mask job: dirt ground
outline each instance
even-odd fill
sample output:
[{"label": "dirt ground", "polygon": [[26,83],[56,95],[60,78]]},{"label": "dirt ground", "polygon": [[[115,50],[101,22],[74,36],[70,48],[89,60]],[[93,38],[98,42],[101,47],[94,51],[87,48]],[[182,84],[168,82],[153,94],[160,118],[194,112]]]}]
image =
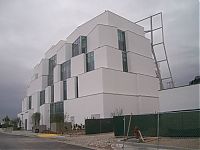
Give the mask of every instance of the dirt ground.
[{"label": "dirt ground", "polygon": [[159,138],[159,140],[156,138],[146,138],[145,143],[152,144],[156,144],[168,146],[182,147],[185,148],[200,149],[200,138],[177,138],[161,137],[163,138]]}]

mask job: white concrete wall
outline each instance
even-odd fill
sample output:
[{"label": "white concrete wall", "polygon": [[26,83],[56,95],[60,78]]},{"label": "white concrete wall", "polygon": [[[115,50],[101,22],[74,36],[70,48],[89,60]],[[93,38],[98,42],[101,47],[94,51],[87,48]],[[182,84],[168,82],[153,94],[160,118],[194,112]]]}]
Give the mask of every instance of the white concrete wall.
[{"label": "white concrete wall", "polygon": [[61,80],[61,65],[56,65],[53,71],[54,74],[53,78],[54,76],[54,83],[55,83]]},{"label": "white concrete wall", "polygon": [[40,111],[41,115],[40,120],[40,125],[46,125],[48,130],[49,127],[50,129],[50,104],[42,104],[44,105],[40,106]]},{"label": "white concrete wall", "polygon": [[40,92],[37,92],[33,94],[32,97],[33,109],[33,113],[38,112],[39,112],[40,100]]},{"label": "white concrete wall", "polygon": [[59,82],[54,83],[54,102],[64,101],[63,100],[63,81],[59,81]]},{"label": "white concrete wall", "polygon": [[[78,98],[76,99],[68,100],[64,101],[64,114],[65,116],[69,116],[69,118],[74,115],[75,123],[80,124],[85,124],[85,119],[90,118],[92,114],[100,114],[100,117],[104,116],[103,111],[103,94],[96,94],[98,95],[94,95],[85,97]],[[68,118],[67,120],[69,120]]]},{"label": "white concrete wall", "polygon": [[103,91],[106,93],[114,93],[121,94],[132,95],[136,95],[137,93],[137,81],[136,74],[134,74],[118,71],[107,69],[103,69]]},{"label": "white concrete wall", "polygon": [[93,94],[102,93],[103,91],[102,73],[102,69],[96,69],[98,70],[94,70],[78,76],[78,85],[79,97],[85,96]]},{"label": "white concrete wall", "polygon": [[189,86],[181,87],[165,90],[159,91],[160,110],[161,112],[170,111],[184,110],[195,109],[199,109],[200,107],[200,98],[199,94],[200,92],[200,84],[196,84],[198,85],[193,85]]},{"label": "white concrete wall", "polygon": [[42,76],[37,79],[32,81],[31,81],[29,86],[27,90],[27,94],[28,96],[31,95],[36,92],[44,90],[47,86],[48,84],[48,76]]},{"label": "white concrete wall", "polygon": [[61,49],[66,42],[67,41],[62,40],[60,41],[55,45],[52,46],[45,54],[45,58],[49,59],[56,54],[59,49]]},{"label": "white concrete wall", "polygon": [[89,52],[94,50],[100,47],[108,45],[115,48],[118,48],[118,41],[117,28],[110,26],[100,24],[98,25],[91,31],[87,37],[88,37],[87,45],[88,51]]},{"label": "white concrete wall", "polygon": [[158,78],[153,77],[144,75],[137,74],[137,93],[138,95],[149,96],[158,97],[159,83],[159,82]]},{"label": "white concrete wall", "polygon": [[67,99],[72,99],[76,98],[77,93],[76,92],[76,77],[70,77],[72,78],[68,78],[67,81]]},{"label": "white concrete wall", "polygon": [[131,52],[129,52],[127,53],[128,65],[128,72],[136,73],[145,74],[143,75],[148,75],[156,77],[155,70],[154,71],[155,64],[153,59],[149,58],[139,55],[136,54]]},{"label": "white concrete wall", "polygon": [[121,70],[121,71],[123,70],[122,61],[122,53],[121,51],[114,48],[108,46],[104,46],[99,48],[94,51],[95,68],[95,69],[103,67],[105,68],[109,68],[117,70]]},{"label": "white concrete wall", "polygon": [[51,86],[47,86],[49,87],[45,88],[45,103],[51,103]]},{"label": "white concrete wall", "polygon": [[86,68],[85,64],[86,66],[85,61],[85,54],[81,54],[77,56],[71,58],[71,74],[72,78],[74,76],[76,76],[80,74],[85,73],[85,68]]},{"label": "white concrete wall", "polygon": [[47,76],[49,72],[49,60],[47,59],[42,59],[38,67],[38,77],[45,76],[46,75]]},{"label": "white concrete wall", "polygon": [[140,54],[147,57],[152,58],[151,48],[150,41],[150,40],[144,37],[129,31],[127,31],[125,32],[126,44],[126,51],[129,51],[134,52],[138,54]]},{"label": "white concrete wall", "polygon": [[57,51],[57,64],[61,64],[68,60],[72,57],[72,44],[68,43],[65,43],[61,49]]}]

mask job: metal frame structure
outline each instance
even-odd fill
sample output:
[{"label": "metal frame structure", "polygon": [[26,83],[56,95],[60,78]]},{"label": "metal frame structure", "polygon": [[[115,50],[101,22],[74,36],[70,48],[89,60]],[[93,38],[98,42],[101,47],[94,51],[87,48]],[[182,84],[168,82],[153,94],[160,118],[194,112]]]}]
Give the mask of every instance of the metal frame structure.
[{"label": "metal frame structure", "polygon": [[[160,90],[166,89],[165,88],[163,82],[165,80],[170,80],[171,87],[169,88],[174,88],[174,82],[172,76],[171,70],[169,64],[168,58],[167,56],[166,49],[164,41],[164,36],[163,21],[162,12],[158,12],[160,13],[157,13],[153,15],[140,20],[135,22],[137,24],[147,20],[149,20],[149,22],[150,30],[145,31],[145,34],[150,33],[151,47],[151,49],[155,63],[157,71],[156,73],[158,78],[159,78],[160,84]],[[159,63],[162,63],[160,62],[165,62],[167,63],[167,67],[169,72],[169,77],[163,78],[162,77],[161,72],[159,67]],[[156,58],[156,53],[154,49],[155,46],[159,46],[157,45],[162,45],[164,53],[165,58],[161,60],[157,61],[159,60]],[[161,30],[161,42],[157,43],[154,43],[154,32],[158,30]],[[160,20],[161,26],[154,28],[153,25],[153,17],[155,17],[158,16],[160,17]]]}]

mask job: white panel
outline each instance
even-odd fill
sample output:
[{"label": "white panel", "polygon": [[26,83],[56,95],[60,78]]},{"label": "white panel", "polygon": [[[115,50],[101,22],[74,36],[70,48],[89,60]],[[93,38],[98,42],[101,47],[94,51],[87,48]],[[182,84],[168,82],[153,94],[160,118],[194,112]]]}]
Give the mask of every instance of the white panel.
[{"label": "white panel", "polygon": [[81,55],[76,56],[72,58],[71,59],[71,74],[72,78],[74,76],[76,76],[85,72],[85,54],[81,54]]},{"label": "white panel", "polygon": [[51,103],[51,86],[47,86],[49,87],[45,88],[45,103]]},{"label": "white panel", "polygon": [[90,52],[99,47],[100,47],[99,36],[99,25],[97,26],[88,34],[87,39],[87,52]]},{"label": "white panel", "polygon": [[71,77],[73,78],[68,78],[67,81],[67,99],[72,99],[76,97],[76,77]]},{"label": "white panel", "polygon": [[59,51],[58,49],[57,56],[57,64],[61,64],[68,60],[72,57],[72,44],[67,43],[64,45],[63,46]]},{"label": "white panel", "polygon": [[33,105],[33,109],[34,113],[37,112],[39,112],[40,100],[40,92],[37,92],[33,94],[32,99]]},{"label": "white panel", "polygon": [[47,125],[47,129],[50,128],[50,104],[42,104],[44,105],[40,106],[40,111],[41,115],[40,120],[40,125]]},{"label": "white panel", "polygon": [[45,54],[45,58],[49,59],[55,55],[56,55],[57,51],[62,48],[62,46],[67,42],[62,40],[60,41],[55,45],[52,46]]},{"label": "white panel", "polygon": [[126,94],[131,95],[136,95],[137,93],[136,87],[137,83],[136,74],[134,74],[118,71],[107,69],[103,69],[103,91],[106,93]]},{"label": "white panel", "polygon": [[47,59],[42,59],[39,65],[39,69],[38,67],[39,71],[38,69],[38,75],[39,77],[44,75],[48,75],[49,71],[49,60]]},{"label": "white panel", "polygon": [[61,79],[61,65],[56,65],[53,72],[54,74],[54,83],[60,81]]},{"label": "white panel", "polygon": [[122,63],[122,52],[118,50],[111,47],[105,46],[100,48],[99,48],[94,51],[95,68],[95,69],[103,67],[105,68],[109,68],[117,70],[121,70],[121,71],[123,70]]},{"label": "white panel", "polygon": [[66,39],[68,43],[72,43],[81,35],[85,36],[88,35],[89,32],[98,24],[108,24],[108,16],[107,12],[105,12],[101,14],[92,19],[81,25],[66,38],[68,39]]},{"label": "white panel", "polygon": [[32,120],[33,110],[29,110],[27,114],[27,130],[32,130],[32,125],[33,127]]},{"label": "white panel", "polygon": [[144,114],[155,113],[159,111],[159,100],[158,98],[148,97],[141,97],[140,95],[139,100],[139,114]]},{"label": "white panel", "polygon": [[153,59],[152,59],[138,55],[134,53],[130,52],[127,53],[128,65],[128,71],[134,73],[138,73],[146,75],[148,75],[156,77],[155,70],[155,65]]},{"label": "white panel", "polygon": [[103,115],[103,95],[101,94],[97,94],[99,95],[94,95],[85,97],[77,98],[78,99],[68,100],[64,101],[64,115],[69,117],[64,119],[69,120],[70,120],[70,117],[74,116],[74,119],[75,123],[80,124],[85,124],[85,119],[90,118],[92,114],[100,114],[101,119]]},{"label": "white panel", "polygon": [[159,83],[159,82],[158,78],[148,76],[137,74],[137,85],[138,95],[151,96],[153,96],[158,97]]},{"label": "white panel", "polygon": [[103,101],[104,107],[104,117],[108,118],[112,117],[111,113],[115,113],[117,116],[117,111],[119,112],[121,109],[123,112],[122,116],[123,115],[130,115],[132,113],[134,115],[140,114],[139,113],[139,107],[138,109],[139,104],[138,97],[136,96],[117,95],[115,94],[104,94],[104,103]]},{"label": "white panel", "polygon": [[116,28],[109,26],[99,25],[99,40],[100,44],[99,45],[100,47],[103,46],[107,45],[115,48],[118,48],[118,41],[117,28]]},{"label": "white panel", "polygon": [[200,91],[200,84],[196,84],[198,85],[193,85],[189,86],[181,87],[165,90],[159,91],[160,110],[161,112],[170,111],[184,110],[195,109],[199,109],[200,107],[200,99],[199,95]]},{"label": "white panel", "polygon": [[54,83],[54,102],[63,101],[63,81],[59,81],[59,82]]},{"label": "white panel", "polygon": [[126,49],[127,51],[131,51],[145,56],[152,58],[151,48],[150,41],[150,40],[146,38],[131,32],[127,31],[125,32],[126,40]]},{"label": "white panel", "polygon": [[144,29],[143,27],[136,24],[120,16],[109,11],[107,12],[109,12],[108,15],[108,21],[109,25],[114,26],[124,31],[129,30],[138,34],[144,36]]},{"label": "white panel", "polygon": [[103,92],[102,73],[102,69],[96,69],[98,70],[94,70],[78,76],[78,85],[79,97],[85,96],[93,94],[101,93]]}]

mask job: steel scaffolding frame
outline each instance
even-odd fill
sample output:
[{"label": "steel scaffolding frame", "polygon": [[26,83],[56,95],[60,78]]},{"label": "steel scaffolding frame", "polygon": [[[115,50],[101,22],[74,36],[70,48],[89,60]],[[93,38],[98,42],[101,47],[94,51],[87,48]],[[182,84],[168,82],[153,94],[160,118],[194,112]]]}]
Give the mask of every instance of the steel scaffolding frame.
[{"label": "steel scaffolding frame", "polygon": [[[172,76],[171,70],[169,64],[168,58],[167,55],[166,48],[164,40],[164,34],[163,23],[163,19],[162,12],[160,12],[155,14],[140,20],[135,22],[137,24],[138,24],[144,21],[149,20],[149,22],[150,30],[145,31],[145,34],[150,33],[151,49],[155,63],[157,71],[156,74],[159,79],[160,83],[160,90],[166,89],[165,88],[163,82],[165,80],[170,80],[171,87],[168,88],[174,88],[174,82]],[[169,73],[169,77],[167,77],[163,78],[161,74],[160,68],[159,67],[159,63],[161,63],[162,62],[166,62],[167,64],[167,68]],[[158,61],[158,58],[157,60],[155,50],[154,48],[159,45],[162,45],[164,53],[164,59]],[[161,30],[161,42],[157,43],[154,43],[154,35],[153,33],[158,30]],[[155,17],[158,16],[160,17],[160,20],[161,26],[154,28],[153,25],[153,17]]]}]

